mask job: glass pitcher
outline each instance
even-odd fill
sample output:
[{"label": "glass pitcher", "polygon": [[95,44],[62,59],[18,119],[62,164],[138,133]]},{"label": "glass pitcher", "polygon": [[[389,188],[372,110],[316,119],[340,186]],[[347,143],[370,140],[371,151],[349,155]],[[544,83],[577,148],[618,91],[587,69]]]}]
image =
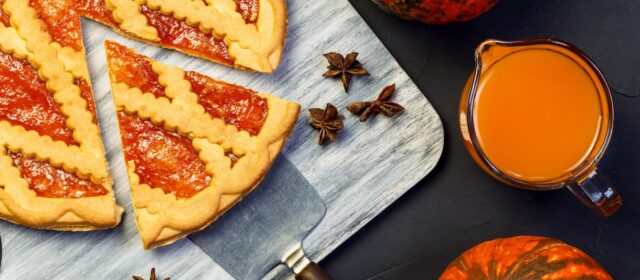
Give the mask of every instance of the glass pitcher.
[{"label": "glass pitcher", "polygon": [[[550,190],[566,187],[584,204],[603,216],[611,216],[622,204],[622,200],[618,193],[605,177],[601,175],[596,166],[609,144],[612,132],[614,110],[609,87],[603,75],[587,55],[571,44],[559,40],[549,39],[535,39],[531,40],[507,42],[495,40],[486,40],[477,47],[475,54],[475,69],[464,88],[459,107],[459,119],[461,132],[465,146],[477,164],[494,178],[509,185],[530,190]],[[478,126],[487,122],[483,115],[478,112],[483,104],[478,94],[492,88],[488,85],[500,86],[500,81],[488,79],[508,78],[514,73],[536,72],[535,67],[521,67],[510,72],[506,71],[500,75],[496,67],[508,67],[505,65],[523,65],[512,61],[525,61],[525,56],[535,55],[556,56],[571,60],[582,72],[572,76],[582,75],[592,82],[595,102],[599,107],[601,118],[595,129],[596,133],[589,150],[585,150],[583,158],[565,172],[553,176],[523,177],[517,172],[512,172],[499,162],[498,153],[488,152],[488,145],[484,148]],[[511,156],[526,169],[527,159],[519,158],[518,151],[502,151],[505,157]],[[511,132],[507,130],[497,137],[503,137]],[[507,120],[517,125],[519,121],[516,116],[516,120]],[[504,87],[510,89],[516,86],[509,84]],[[537,100],[525,95],[525,100]],[[525,103],[518,106],[533,106]],[[531,61],[535,64],[536,60],[529,57]],[[535,123],[535,119],[531,117],[530,121]],[[546,98],[543,93],[539,98]],[[517,144],[526,145],[525,141]],[[505,83],[514,82],[507,79]],[[558,69],[547,69],[552,72]],[[516,60],[516,55],[521,57]],[[553,76],[549,73],[546,77]],[[516,97],[505,95],[509,98]],[[501,110],[499,105],[496,110]],[[504,142],[510,144],[515,142]]]}]

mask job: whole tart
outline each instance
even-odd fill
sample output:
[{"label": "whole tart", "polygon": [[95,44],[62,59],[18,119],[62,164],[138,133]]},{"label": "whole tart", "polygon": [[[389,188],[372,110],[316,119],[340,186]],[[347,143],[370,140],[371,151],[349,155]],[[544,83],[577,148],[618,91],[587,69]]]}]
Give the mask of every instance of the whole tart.
[{"label": "whole tart", "polygon": [[115,103],[138,229],[146,250],[169,244],[195,231],[203,229],[254,188],[263,178],[295,125],[300,108],[299,104],[214,79],[195,72],[186,71],[157,62],[117,43],[107,41],[105,45],[113,98]]},{"label": "whole tart", "polygon": [[279,64],[284,45],[287,23],[287,14],[285,0],[75,0],[82,15],[107,25],[119,32],[139,40],[226,65],[268,73],[272,72]]},{"label": "whole tart", "polygon": [[123,208],[116,205],[100,133],[84,50],[79,16],[72,0],[2,0],[0,4],[0,98],[0,218],[15,223],[37,228],[60,230],[82,231],[113,227],[119,224]]}]

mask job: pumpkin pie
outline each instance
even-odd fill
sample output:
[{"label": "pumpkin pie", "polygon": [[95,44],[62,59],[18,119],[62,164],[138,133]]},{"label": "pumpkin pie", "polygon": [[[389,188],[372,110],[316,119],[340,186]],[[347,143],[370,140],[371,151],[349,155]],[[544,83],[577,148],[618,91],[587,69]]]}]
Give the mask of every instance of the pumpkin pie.
[{"label": "pumpkin pie", "polygon": [[169,244],[193,232],[203,229],[254,188],[261,181],[295,125],[300,108],[298,104],[273,96],[223,82],[195,72],[187,71],[155,61],[115,42],[107,41],[105,45],[113,98],[115,103],[137,225],[145,248],[150,249]]},{"label": "pumpkin pie", "polygon": [[104,149],[102,143],[82,40],[79,16],[71,0],[1,0],[0,19],[0,110],[0,218],[15,223],[37,228],[60,230],[81,231],[114,227],[119,224],[123,208],[116,205]]},{"label": "pumpkin pie", "polygon": [[75,0],[82,15],[107,25],[121,33],[139,40],[226,65],[268,73],[272,72],[279,64],[284,45],[287,22],[287,14],[285,0],[121,0]]}]

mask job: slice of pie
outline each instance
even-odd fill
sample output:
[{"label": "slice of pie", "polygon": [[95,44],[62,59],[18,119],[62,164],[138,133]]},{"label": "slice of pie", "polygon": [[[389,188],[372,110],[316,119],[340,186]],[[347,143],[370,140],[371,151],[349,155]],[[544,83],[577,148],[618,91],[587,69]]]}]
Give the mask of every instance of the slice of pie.
[{"label": "slice of pie", "polygon": [[169,244],[195,231],[203,229],[260,183],[294,126],[300,109],[299,105],[279,98],[213,79],[195,72],[186,71],[154,61],[114,42],[107,41],[105,45],[114,101],[116,107],[125,159],[127,166],[137,225],[145,248],[150,249]]},{"label": "slice of pie", "polygon": [[80,19],[71,0],[2,0],[0,14],[0,218],[19,224],[37,228],[61,230],[81,231],[113,227],[119,224],[123,208],[116,205],[96,115],[95,106],[81,36]]},{"label": "slice of pie", "polygon": [[82,15],[107,25],[121,33],[140,40],[226,65],[269,73],[278,66],[283,49],[287,23],[287,14],[285,0],[75,0]]}]

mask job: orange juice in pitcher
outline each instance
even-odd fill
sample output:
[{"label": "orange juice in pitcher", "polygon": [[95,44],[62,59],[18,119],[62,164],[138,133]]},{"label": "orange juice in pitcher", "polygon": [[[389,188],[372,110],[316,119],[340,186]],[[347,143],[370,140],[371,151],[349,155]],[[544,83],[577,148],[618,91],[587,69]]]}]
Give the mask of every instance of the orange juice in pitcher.
[{"label": "orange juice in pitcher", "polygon": [[465,88],[460,106],[460,122],[465,145],[479,165],[494,177],[510,185],[529,189],[546,190],[568,186],[583,202],[606,216],[614,212],[621,204],[620,197],[605,179],[597,173],[596,163],[602,156],[611,136],[613,116],[613,109],[609,89],[603,76],[587,56],[568,43],[547,39],[515,42],[486,41],[479,46],[476,55],[476,70]]}]

